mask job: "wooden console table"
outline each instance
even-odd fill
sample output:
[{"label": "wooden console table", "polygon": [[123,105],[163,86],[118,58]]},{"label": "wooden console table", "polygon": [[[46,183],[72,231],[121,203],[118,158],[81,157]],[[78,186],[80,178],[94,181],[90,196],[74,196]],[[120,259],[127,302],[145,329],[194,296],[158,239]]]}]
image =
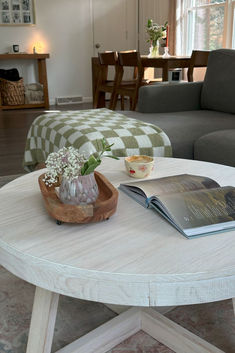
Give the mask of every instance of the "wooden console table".
[{"label": "wooden console table", "polygon": [[24,54],[18,53],[20,54],[0,54],[0,60],[37,60],[38,68],[38,76],[39,82],[43,85],[44,101],[43,103],[38,104],[34,104],[12,105],[0,105],[0,110],[13,109],[37,108],[43,108],[43,107],[47,109],[49,108],[49,104],[48,85],[47,78],[46,63],[46,59],[49,58],[49,54]]}]

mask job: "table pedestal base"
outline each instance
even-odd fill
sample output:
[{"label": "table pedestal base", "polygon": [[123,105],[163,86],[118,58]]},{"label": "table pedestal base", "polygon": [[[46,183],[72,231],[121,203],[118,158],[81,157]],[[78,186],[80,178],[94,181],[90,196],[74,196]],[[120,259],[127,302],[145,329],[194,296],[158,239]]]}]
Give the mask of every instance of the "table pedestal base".
[{"label": "table pedestal base", "polygon": [[[110,350],[129,337],[141,330],[145,332],[177,353],[224,353],[223,351],[210,344],[152,309],[136,307],[138,308],[132,308],[122,313],[116,317],[56,352],[57,353],[104,353]],[[37,287],[36,289],[30,328],[27,349],[27,353],[50,353],[58,304],[59,294],[54,293]]]},{"label": "table pedestal base", "polygon": [[[107,303],[103,304],[117,314],[120,314],[130,309],[132,307],[130,306],[124,305],[126,306],[120,305],[105,304]],[[155,310],[160,313],[164,315],[169,312],[175,308],[175,306],[168,306],[164,307],[151,307]]]}]

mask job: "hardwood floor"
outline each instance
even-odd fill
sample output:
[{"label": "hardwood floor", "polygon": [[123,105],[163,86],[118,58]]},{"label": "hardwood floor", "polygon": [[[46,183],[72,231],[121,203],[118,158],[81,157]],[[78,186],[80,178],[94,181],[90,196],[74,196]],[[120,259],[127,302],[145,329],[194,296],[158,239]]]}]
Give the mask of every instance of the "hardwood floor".
[{"label": "hardwood floor", "polygon": [[[4,176],[8,175],[15,174],[25,173],[22,164],[27,134],[31,124],[35,118],[44,113],[45,109],[26,109],[22,110],[16,110],[0,111],[0,176]],[[92,108],[92,103],[82,103],[84,104],[73,105],[55,106],[51,106],[49,110],[77,110],[88,109]]]}]

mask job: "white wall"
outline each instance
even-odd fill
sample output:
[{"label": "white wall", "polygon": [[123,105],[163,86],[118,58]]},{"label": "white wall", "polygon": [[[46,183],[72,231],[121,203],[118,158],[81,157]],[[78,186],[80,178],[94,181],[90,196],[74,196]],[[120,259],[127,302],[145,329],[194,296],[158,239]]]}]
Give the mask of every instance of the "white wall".
[{"label": "white wall", "polygon": [[[81,95],[85,97],[91,97],[91,58],[93,54],[93,43],[90,4],[90,0],[36,0],[36,26],[0,26],[0,53],[8,52],[10,46],[16,44],[20,44],[20,51],[25,51],[31,53],[34,43],[40,41],[43,45],[43,52],[50,53],[50,59],[47,60],[47,66],[49,90],[50,102],[54,103],[55,97],[60,96],[70,96]],[[18,68],[26,83],[35,82],[35,66],[33,62],[21,63],[12,60],[7,62],[0,62],[2,68],[18,67]]]},{"label": "white wall", "polygon": [[152,19],[152,20],[160,25],[164,25],[168,20],[169,8],[170,4],[170,0],[140,0],[140,13],[139,17],[140,39],[140,52],[143,54],[148,54],[149,52],[149,48],[150,44],[148,43],[147,42],[148,37],[146,33],[146,29],[147,21],[148,19]]},{"label": "white wall", "polygon": [[[41,42],[43,45],[42,52],[50,54],[50,59],[47,60],[47,67],[50,103],[55,104],[55,97],[64,96],[75,96],[80,95],[86,98],[92,96],[91,69],[91,58],[94,54],[93,41],[93,30],[91,4],[97,0],[35,0],[36,8],[36,26],[0,26],[0,53],[6,53],[13,44],[20,44],[20,51],[25,51],[31,53],[35,42]],[[164,23],[167,19],[168,14],[169,0],[140,0],[141,8],[140,22],[140,27],[142,35],[140,39],[140,49],[143,54],[146,49],[148,52],[148,45],[146,45],[145,26],[149,17],[160,23]],[[7,62],[0,61],[0,67],[5,68],[17,67],[24,78],[25,83],[35,82],[37,70],[34,62],[16,61],[11,60]],[[127,18],[133,6],[132,16],[137,14],[137,0],[126,0],[126,8]],[[129,22],[126,17],[127,27],[131,26],[132,30],[136,31],[134,21]],[[137,42],[130,29],[128,37],[128,41]],[[118,0],[103,0],[103,7],[107,6],[107,2],[117,4]],[[122,23],[116,11],[112,11],[113,16]],[[104,17],[103,24],[107,22]],[[130,48],[133,49],[133,43]]]}]

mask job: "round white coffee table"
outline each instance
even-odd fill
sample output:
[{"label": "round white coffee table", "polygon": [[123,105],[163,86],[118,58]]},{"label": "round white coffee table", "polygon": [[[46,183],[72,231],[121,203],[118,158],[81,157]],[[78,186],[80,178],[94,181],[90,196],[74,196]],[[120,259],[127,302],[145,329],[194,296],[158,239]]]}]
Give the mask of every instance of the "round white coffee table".
[{"label": "round white coffee table", "polygon": [[[235,231],[189,240],[184,237],[154,211],[144,208],[120,191],[117,212],[107,221],[84,225],[68,224],[56,225],[55,220],[48,215],[40,192],[37,179],[42,170],[21,177],[3,187],[0,191],[0,225],[0,264],[17,276],[35,285],[36,290],[27,349],[27,353],[50,353],[59,295],[62,294],[77,298],[105,303],[136,306],[132,308],[57,352],[64,353],[77,353],[106,352],[129,336],[141,329],[176,352],[185,353],[195,352],[200,353],[222,351],[194,335],[150,308],[152,306],[166,306],[202,303],[216,301],[235,297]],[[235,185],[235,168],[195,161],[165,158],[156,158],[154,171],[151,177],[160,177],[185,173],[202,175],[211,177],[222,185]],[[131,179],[125,173],[123,160],[115,161],[105,158],[99,170],[116,186]]]}]

